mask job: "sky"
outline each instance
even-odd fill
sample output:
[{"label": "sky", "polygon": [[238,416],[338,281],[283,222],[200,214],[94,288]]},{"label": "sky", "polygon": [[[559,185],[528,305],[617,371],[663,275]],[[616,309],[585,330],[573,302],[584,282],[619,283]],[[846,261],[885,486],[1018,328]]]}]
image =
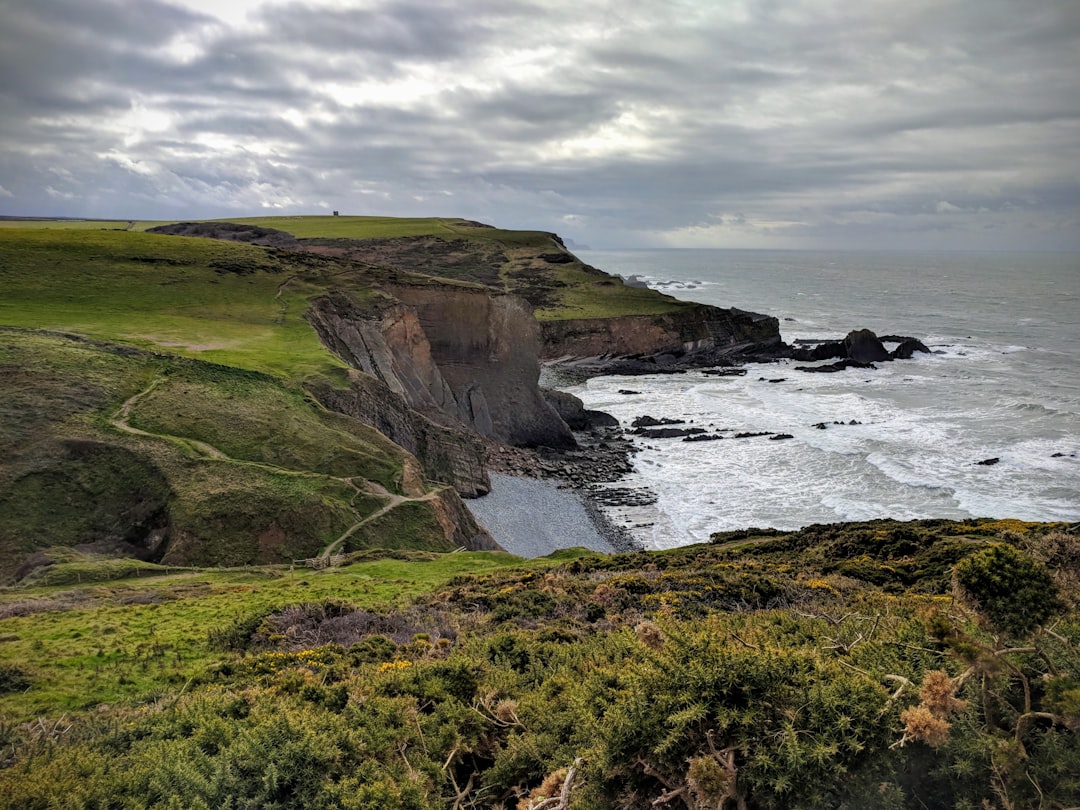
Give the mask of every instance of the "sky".
[{"label": "sky", "polygon": [[312,213],[466,217],[502,227],[549,230],[592,248],[697,247],[823,249],[1080,250],[1080,0],[320,0],[0,0],[0,214],[168,220]]}]

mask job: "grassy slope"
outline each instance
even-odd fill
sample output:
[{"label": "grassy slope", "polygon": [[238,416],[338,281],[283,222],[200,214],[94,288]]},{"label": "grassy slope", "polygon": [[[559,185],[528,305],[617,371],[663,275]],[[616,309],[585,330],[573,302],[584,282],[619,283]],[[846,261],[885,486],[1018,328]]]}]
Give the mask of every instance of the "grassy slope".
[{"label": "grassy slope", "polygon": [[[539,320],[612,317],[635,314],[664,314],[695,306],[651,290],[624,286],[616,280],[588,272],[581,263],[549,264],[535,257],[562,250],[545,231],[514,231],[476,226],[455,218],[404,218],[361,216],[234,217],[228,221],[251,224],[286,231],[299,238],[316,238],[358,240],[426,236],[433,236],[449,241],[463,241],[504,251],[506,261],[500,272],[502,287],[511,293],[524,290],[522,278],[514,275],[524,271],[528,279],[544,278],[550,286],[551,304],[537,308]],[[261,319],[259,312],[249,312],[235,335],[223,337],[223,345],[213,350],[222,352],[220,362],[233,362],[238,354],[256,347],[264,354],[272,350],[271,342],[252,333]],[[111,223],[14,221],[5,223],[11,230],[39,227],[86,230],[96,226],[109,227]],[[169,329],[160,328],[147,332],[151,340],[169,339]],[[135,223],[134,232],[165,223],[154,221]],[[184,331],[184,324],[172,324],[173,342],[182,342],[176,335]],[[447,268],[447,275],[455,278],[453,268]],[[474,281],[473,276],[467,275],[460,280]],[[221,247],[204,251],[227,251]]]},{"label": "grassy slope", "polygon": [[[103,230],[9,228],[0,232],[0,328],[9,327],[0,343],[0,370],[6,393],[0,440],[6,451],[0,473],[0,563],[9,575],[16,561],[33,550],[58,545],[119,540],[116,529],[164,510],[185,539],[171,555],[225,564],[313,555],[383,503],[365,492],[367,480],[399,493],[406,454],[373,430],[349,418],[326,412],[305,397],[302,382],[319,376],[343,385],[344,365],[323,347],[303,316],[310,297],[331,287],[346,290],[361,305],[375,295],[368,276],[317,258],[300,264],[255,247],[217,241]],[[441,533],[426,503],[366,526],[350,539],[350,545],[441,546]],[[125,401],[145,391],[132,402],[124,432],[110,421]],[[87,336],[110,344],[102,345],[24,330],[50,330]],[[118,350],[114,344],[138,347],[144,352]]]},{"label": "grassy slope", "polygon": [[243,618],[300,602],[339,598],[367,608],[386,608],[439,587],[454,576],[523,564],[507,554],[479,552],[377,560],[319,572],[273,567],[230,571],[165,569],[143,564],[136,575],[114,580],[115,568],[110,562],[87,560],[69,566],[85,584],[22,587],[0,592],[0,663],[29,663],[35,686],[26,693],[0,695],[0,715],[10,722],[90,708],[102,703],[141,701],[171,694],[223,656],[208,643],[211,631],[225,632]]},{"label": "grassy slope", "polygon": [[[352,525],[379,509],[383,500],[363,492],[367,480],[399,493],[406,454],[371,428],[314,406],[297,391],[266,375],[162,355],[123,351],[60,337],[8,330],[0,332],[0,371],[7,394],[0,408],[0,449],[5,463],[0,470],[0,566],[10,574],[21,557],[37,549],[81,543],[115,543],[123,538],[123,528],[165,511],[169,526],[189,539],[169,551],[169,559],[235,564],[256,560],[313,556]],[[417,531],[407,538],[388,532],[384,541],[393,545],[435,543],[439,533]],[[152,435],[131,435],[116,425],[121,404],[148,389],[131,406],[126,425]]]},{"label": "grassy slope", "polygon": [[[316,280],[316,273],[275,263],[261,248],[209,240],[183,239],[128,232],[12,229],[0,232],[0,285],[6,294],[0,299],[0,324],[60,330],[147,347],[159,347],[175,353],[294,379],[313,374],[333,374],[343,366],[325,350],[302,316],[306,308],[305,283]],[[298,277],[281,289],[290,275]]]},{"label": "grassy slope", "polygon": [[[491,554],[426,555],[427,560],[358,561],[334,572],[290,576],[286,569],[184,573],[86,586],[0,591],[0,616],[50,606],[51,613],[0,618],[0,673],[11,688],[0,704],[10,723],[0,733],[21,762],[0,771],[0,784],[22,808],[29,797],[104,796],[193,806],[251,795],[307,807],[451,808],[463,789],[483,807],[534,789],[581,756],[570,807],[645,809],[675,785],[713,775],[716,792],[727,784],[714,768],[730,751],[748,808],[988,806],[1005,790],[1015,806],[1075,806],[1080,794],[1075,762],[1080,709],[1077,539],[1058,526],[1014,522],[874,521],[765,537],[718,538],[725,542],[648,554],[605,556],[577,551],[528,562]],[[1047,562],[1057,594],[1050,629],[1004,639],[950,582],[954,563],[1005,544]],[[391,643],[363,611],[350,623],[353,608],[377,611],[404,636]],[[1027,683],[1033,708],[1061,719],[1018,724]],[[919,689],[930,672],[948,680],[957,695]],[[948,712],[948,722],[918,724],[917,706]],[[44,745],[61,711],[76,731]],[[841,563],[880,558],[876,565],[837,570]],[[326,626],[342,646],[317,639]],[[556,794],[566,772],[547,781]],[[17,726],[41,713],[50,720]]]}]

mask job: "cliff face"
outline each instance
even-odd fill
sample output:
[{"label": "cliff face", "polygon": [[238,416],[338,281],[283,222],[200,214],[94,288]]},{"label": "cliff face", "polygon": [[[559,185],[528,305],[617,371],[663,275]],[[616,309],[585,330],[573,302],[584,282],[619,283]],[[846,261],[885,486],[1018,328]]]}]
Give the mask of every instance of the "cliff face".
[{"label": "cliff face", "polygon": [[386,303],[376,308],[362,307],[343,293],[316,298],[307,316],[326,346],[364,375],[354,375],[352,390],[344,393],[325,386],[314,391],[324,405],[365,421],[420,458],[430,479],[453,484],[466,497],[487,493],[489,485],[483,471],[481,437],[519,446],[573,447],[574,441],[568,428],[542,396],[538,387],[540,330],[526,303],[513,296],[445,284],[385,285]]},{"label": "cliff face", "polygon": [[483,436],[518,446],[572,447],[575,443],[569,429],[541,394],[538,385],[541,344],[540,329],[527,303],[518,297],[432,285],[393,287],[393,295],[413,308],[429,344],[430,356],[442,375],[441,391],[449,390],[453,399],[443,401],[442,410],[468,424]]},{"label": "cliff face", "polygon": [[743,359],[782,355],[788,349],[781,339],[778,318],[736,309],[723,309],[701,304],[678,312],[656,315],[631,315],[607,318],[552,320],[542,323],[543,341],[542,357],[547,360],[570,360],[593,359],[596,365],[608,367],[627,363],[628,357],[639,363],[658,365],[704,366],[721,364]]}]

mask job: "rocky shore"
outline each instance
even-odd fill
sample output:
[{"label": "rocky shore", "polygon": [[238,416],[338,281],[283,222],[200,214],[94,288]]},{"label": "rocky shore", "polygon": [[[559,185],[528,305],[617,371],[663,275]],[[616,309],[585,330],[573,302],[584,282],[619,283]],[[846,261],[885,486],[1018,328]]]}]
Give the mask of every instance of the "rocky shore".
[{"label": "rocky shore", "polygon": [[[612,524],[601,507],[631,503],[655,503],[655,495],[645,490],[611,488],[605,485],[618,481],[633,470],[632,457],[637,448],[617,424],[613,426],[597,427],[573,432],[578,446],[571,449],[511,447],[492,442],[487,444],[486,465],[492,481],[492,495],[466,502],[480,521],[490,506],[505,500],[500,495],[500,483],[511,477],[518,481],[533,480],[558,489],[578,500],[588,517],[590,526],[602,539],[607,548],[597,550],[624,552],[641,550],[643,546],[627,530]],[[543,511],[538,511],[537,502],[524,497],[513,497],[506,507],[520,510],[536,526],[548,520]],[[575,536],[568,534],[564,548],[578,545],[593,548],[589,543],[579,542]],[[499,543],[507,547],[495,526],[485,524]],[[527,554],[507,548],[511,552],[529,556],[540,556],[536,553]],[[589,531],[581,531],[580,537],[589,537]],[[520,495],[520,483],[513,490]]]},{"label": "rocky shore", "polygon": [[[485,466],[496,478],[512,477],[516,482],[511,488],[515,494],[503,506],[520,511],[537,526],[551,521],[522,490],[528,479],[574,492],[591,517],[591,523],[614,550],[623,551],[643,548],[627,529],[613,525],[603,508],[646,506],[656,502],[656,494],[646,489],[611,486],[633,471],[633,456],[639,449],[634,440],[714,441],[765,438],[776,441],[794,438],[788,432],[737,432],[723,429],[711,431],[666,416],[640,415],[625,427],[608,414],[585,409],[580,399],[557,388],[576,382],[597,370],[574,362],[546,363],[541,378],[541,394],[573,432],[576,447],[516,447],[496,442],[486,443]],[[856,330],[841,340],[798,344],[787,349],[790,359],[820,363],[814,366],[795,366],[796,371],[839,372],[849,368],[874,369],[873,363],[910,358],[913,352],[928,350],[918,339],[888,335],[881,338],[868,330]],[[727,364],[704,372],[719,375],[746,374],[745,369]],[[547,541],[542,541],[534,547],[528,544],[513,552],[535,557]],[[618,375],[621,364],[608,362],[604,372]],[[564,545],[596,546],[569,536]],[[674,366],[660,373],[682,373],[688,369]],[[592,537],[586,529],[575,529],[582,538]],[[505,501],[506,497],[469,503]],[[823,422],[812,427],[825,430],[829,425]],[[898,344],[891,352],[882,344]],[[538,489],[532,494],[543,500]],[[820,362],[839,358],[837,362]]]}]

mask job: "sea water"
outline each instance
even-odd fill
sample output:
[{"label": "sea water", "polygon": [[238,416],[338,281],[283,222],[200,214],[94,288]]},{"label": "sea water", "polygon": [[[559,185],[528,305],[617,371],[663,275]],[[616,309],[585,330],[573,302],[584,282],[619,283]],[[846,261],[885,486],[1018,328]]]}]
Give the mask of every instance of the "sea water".
[{"label": "sea water", "polygon": [[[642,277],[650,286],[683,299],[778,316],[785,341],[838,339],[854,328],[920,338],[933,353],[829,375],[795,371],[796,362],[750,364],[744,377],[712,377],[700,372],[639,377],[599,377],[569,389],[589,407],[610,412],[625,425],[640,415],[674,418],[725,436],[723,440],[695,443],[672,439],[636,439],[635,472],[613,486],[646,488],[657,496],[653,506],[608,509],[611,520],[629,529],[648,547],[664,548],[707,540],[712,532],[751,527],[797,528],[813,523],[873,519],[997,517],[1069,522],[1080,520],[1080,255],[997,253],[850,253],[706,250],[578,251],[579,258],[608,272]],[[792,439],[732,438],[736,432],[790,434]]]}]

